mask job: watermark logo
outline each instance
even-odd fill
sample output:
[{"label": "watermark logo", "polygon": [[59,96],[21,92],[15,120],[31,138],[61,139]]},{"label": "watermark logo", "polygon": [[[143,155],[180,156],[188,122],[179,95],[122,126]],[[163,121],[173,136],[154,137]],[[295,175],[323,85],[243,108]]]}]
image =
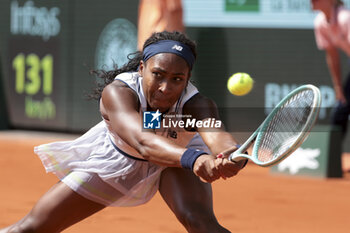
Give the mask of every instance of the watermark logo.
[{"label": "watermark logo", "polygon": [[164,128],[162,129],[183,128],[189,129],[202,128],[208,129],[221,128],[222,126],[222,122],[214,118],[207,118],[203,120],[198,120],[189,115],[185,115],[173,113],[169,113],[162,115],[162,113],[158,111],[145,111],[143,114],[143,129],[157,129]]},{"label": "watermark logo", "polygon": [[143,114],[143,128],[146,129],[159,129],[161,126],[161,114],[158,109],[156,112],[152,111],[145,111]]}]

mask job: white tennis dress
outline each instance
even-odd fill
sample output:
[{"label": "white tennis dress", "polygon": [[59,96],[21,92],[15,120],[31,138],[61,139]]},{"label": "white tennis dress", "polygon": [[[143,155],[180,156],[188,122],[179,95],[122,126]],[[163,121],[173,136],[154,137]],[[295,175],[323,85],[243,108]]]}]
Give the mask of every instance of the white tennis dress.
[{"label": "white tennis dress", "polygon": [[[112,132],[107,121],[103,120],[92,128],[82,136],[72,141],[55,142],[38,146],[34,148],[35,153],[39,156],[47,172],[52,172],[63,182],[79,194],[91,200],[107,206],[134,206],[142,204],[150,200],[158,190],[160,175],[165,168],[156,164],[135,157],[141,157],[134,149],[129,146],[118,136],[118,132]],[[191,147],[209,152],[209,150],[198,133],[188,132],[182,129],[172,128],[157,133],[172,140],[179,145],[187,148]],[[147,107],[147,103],[142,90],[142,79],[137,72],[119,74],[115,79],[122,81],[137,93],[140,103],[140,115]],[[178,114],[182,114],[181,110],[184,104],[193,96],[199,92],[190,82],[179,100],[171,107],[170,111]]]}]

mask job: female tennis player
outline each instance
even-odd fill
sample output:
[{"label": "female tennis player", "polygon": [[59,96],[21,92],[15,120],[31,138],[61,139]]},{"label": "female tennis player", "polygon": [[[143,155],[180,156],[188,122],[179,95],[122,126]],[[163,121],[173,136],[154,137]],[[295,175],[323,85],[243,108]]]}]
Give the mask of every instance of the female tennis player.
[{"label": "female tennis player", "polygon": [[350,58],[350,10],[344,8],[342,0],[312,0],[312,6],[313,10],[317,10],[321,12],[316,16],[314,24],[315,26],[315,31],[316,43],[319,49],[325,50],[327,64],[331,75],[336,96],[338,102],[332,117],[332,124],[337,127],[340,128],[344,136],[347,130],[348,118],[350,111],[350,73],[348,74],[343,86],[342,78],[339,51],[343,51]]},{"label": "female tennis player", "polygon": [[[196,56],[195,43],[179,32],[162,32],[153,34],[145,43],[142,52],[135,53],[133,58],[124,67],[109,72],[95,71],[105,82],[97,88],[94,94],[100,101],[100,110],[103,120],[80,137],[73,141],[56,142],[36,147],[35,151],[42,161],[47,172],[53,172],[60,180],[35,205],[28,215],[16,223],[0,232],[59,232],[108,206],[134,206],[142,204],[151,199],[158,190],[165,201],[188,232],[230,232],[219,224],[213,212],[211,182],[236,175],[247,161],[235,163],[228,161],[226,157],[217,158],[217,154],[223,153],[227,155],[235,149],[236,142],[232,136],[221,127],[211,130],[198,127],[183,128],[173,127],[147,130],[143,128],[143,117],[148,111],[152,111],[150,122],[154,121],[162,114],[187,117],[198,120],[219,120],[217,108],[213,101],[201,95],[189,81]],[[226,148],[233,148],[229,152]]]}]

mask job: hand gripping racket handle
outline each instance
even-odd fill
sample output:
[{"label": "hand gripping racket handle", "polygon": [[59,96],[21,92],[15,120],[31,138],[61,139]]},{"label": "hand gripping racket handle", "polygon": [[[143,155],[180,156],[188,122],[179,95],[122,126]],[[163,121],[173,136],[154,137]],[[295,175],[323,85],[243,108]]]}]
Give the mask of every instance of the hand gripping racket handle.
[{"label": "hand gripping racket handle", "polygon": [[248,149],[255,141],[258,130],[259,132],[260,125],[259,128],[246,140],[242,146],[239,146],[237,150],[233,152],[229,155],[228,160],[232,161],[233,162],[238,162],[242,160],[249,159],[251,159],[251,155],[250,157],[247,152]]}]

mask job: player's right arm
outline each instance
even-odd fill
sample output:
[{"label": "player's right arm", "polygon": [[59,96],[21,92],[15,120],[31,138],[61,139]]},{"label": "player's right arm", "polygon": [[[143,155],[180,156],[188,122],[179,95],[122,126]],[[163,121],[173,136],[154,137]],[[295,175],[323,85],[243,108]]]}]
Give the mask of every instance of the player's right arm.
[{"label": "player's right arm", "polygon": [[142,128],[142,120],[139,111],[139,101],[135,92],[125,84],[117,80],[105,87],[102,93],[101,103],[104,107],[104,111],[102,114],[103,118],[109,121],[112,129],[116,134],[137,151],[145,159],[166,166],[180,166],[180,158],[185,149],[178,146],[170,141],[162,139],[164,138],[151,132],[145,132]]}]

